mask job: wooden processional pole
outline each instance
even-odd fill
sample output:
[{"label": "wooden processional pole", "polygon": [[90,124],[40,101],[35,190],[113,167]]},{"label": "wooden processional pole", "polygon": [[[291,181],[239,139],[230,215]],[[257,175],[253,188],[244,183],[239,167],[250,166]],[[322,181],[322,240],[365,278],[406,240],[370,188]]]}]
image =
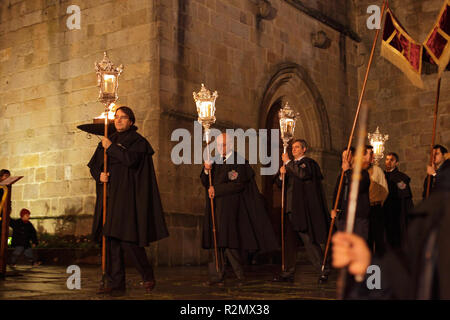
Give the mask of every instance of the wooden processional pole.
[{"label": "wooden processional pole", "polygon": [[[348,156],[351,146],[355,129],[361,109],[361,107],[369,74],[373,60],[376,45],[379,35],[381,29],[378,29],[373,42],[368,64],[358,104],[350,136],[348,142],[346,155]],[[324,256],[321,269],[322,273],[323,274],[329,250],[333,228],[335,222],[335,218],[332,218],[330,225]],[[341,193],[342,189],[344,173],[342,171],[340,179],[337,193],[333,209],[335,211],[337,211]],[[386,6],[386,1],[384,1],[383,6],[381,12],[381,20],[382,20]]]},{"label": "wooden processional pole", "polygon": [[[433,167],[434,157],[434,149],[436,134],[437,123],[438,111],[440,93],[441,81],[441,77],[439,77],[437,87],[436,98],[434,114],[433,130],[432,135],[432,140],[430,150],[430,156],[429,165]],[[429,174],[427,177],[427,181],[426,198],[428,198],[430,191],[431,181],[431,177]]]}]

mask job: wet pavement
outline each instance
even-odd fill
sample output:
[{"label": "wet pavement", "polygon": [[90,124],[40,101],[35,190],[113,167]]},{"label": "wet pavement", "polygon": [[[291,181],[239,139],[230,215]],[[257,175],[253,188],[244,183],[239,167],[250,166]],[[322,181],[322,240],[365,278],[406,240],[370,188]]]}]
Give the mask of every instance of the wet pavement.
[{"label": "wet pavement", "polygon": [[105,295],[96,294],[101,278],[101,266],[89,265],[80,265],[81,275],[81,288],[69,290],[67,286],[67,281],[71,274],[65,272],[67,267],[61,266],[44,266],[32,267],[24,265],[18,265],[14,270],[8,267],[6,279],[0,281],[0,299],[7,300],[23,299],[58,300],[101,300],[110,299],[133,300],[256,300],[264,299],[271,300],[292,300],[315,299],[325,300],[336,299],[336,271],[332,272],[327,283],[318,285],[318,274],[307,261],[302,260],[298,263],[295,283],[274,283],[270,281],[275,271],[281,268],[276,265],[260,265],[246,266],[246,280],[242,286],[237,286],[237,282],[231,271],[227,273],[224,287],[212,287],[204,285],[207,280],[207,266],[160,267],[155,268],[156,286],[152,293],[146,294],[140,284],[140,276],[134,268],[127,268],[127,291],[124,297],[115,298]]}]

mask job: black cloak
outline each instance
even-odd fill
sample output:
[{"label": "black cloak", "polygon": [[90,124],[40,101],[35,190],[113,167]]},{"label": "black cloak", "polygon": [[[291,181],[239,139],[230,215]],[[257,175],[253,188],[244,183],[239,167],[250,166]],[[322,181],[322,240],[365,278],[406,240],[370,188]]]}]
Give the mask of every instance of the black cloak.
[{"label": "black cloak", "polygon": [[[215,191],[214,203],[217,240],[217,244],[219,248],[224,248],[241,249],[251,251],[268,252],[278,250],[278,240],[275,234],[266,209],[263,196],[260,194],[254,179],[254,172],[250,165],[245,160],[245,164],[237,164],[238,154],[234,152],[234,164],[226,163],[220,164],[214,163],[211,171],[213,184]],[[209,183],[209,179],[203,168],[200,176],[202,183],[206,189],[206,204],[203,228],[202,248],[207,249],[214,248],[210,202],[208,194]]]},{"label": "black cloak", "polygon": [[413,208],[412,193],[410,187],[410,178],[405,174],[399,171],[397,167],[393,171],[384,173],[388,184],[389,192],[388,196],[385,201],[383,206],[385,217],[386,236],[388,243],[392,246],[400,246],[400,243],[406,231],[408,214]]},{"label": "black cloak", "polygon": [[[323,176],[319,166],[315,160],[304,156],[299,162],[292,160],[286,165],[285,188],[292,182],[292,196],[291,221],[294,231],[306,232],[315,243],[326,243],[330,221],[330,217],[322,184]],[[275,180],[281,189],[282,182],[279,178]],[[287,193],[286,202],[290,195]]]},{"label": "black cloak", "polygon": [[103,170],[103,148],[100,142],[88,165],[92,176],[97,182],[96,186],[97,196],[92,232],[94,239],[100,241],[102,234],[106,236],[135,243],[139,246],[144,247],[155,241],[165,238],[168,234],[156,179],[152,157],[154,151],[148,141],[138,133],[133,125],[128,131],[115,133],[110,136],[111,146],[107,149],[109,178],[106,221],[102,232],[103,185],[100,181],[100,174]]},{"label": "black cloak", "polygon": [[358,284],[353,281],[348,298],[353,299],[409,299],[450,299],[450,251],[448,247],[450,240],[450,207],[447,202],[450,197],[450,189],[444,189],[443,191],[434,193],[414,209],[410,215],[407,238],[403,240],[403,245],[401,249],[388,249],[382,260],[374,258],[371,264],[379,265],[382,273],[381,290],[368,290],[365,281]]}]

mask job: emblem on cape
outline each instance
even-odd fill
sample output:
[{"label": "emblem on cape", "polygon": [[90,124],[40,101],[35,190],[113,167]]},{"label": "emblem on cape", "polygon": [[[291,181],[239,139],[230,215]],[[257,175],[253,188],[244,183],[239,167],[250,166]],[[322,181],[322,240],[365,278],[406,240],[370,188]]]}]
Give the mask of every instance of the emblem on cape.
[{"label": "emblem on cape", "polygon": [[238,176],[238,172],[234,171],[236,170],[232,170],[228,172],[228,176],[229,180],[234,181],[232,180],[236,180]]},{"label": "emblem on cape", "polygon": [[397,187],[402,190],[403,190],[405,189],[407,185],[402,181],[401,181],[397,183]]},{"label": "emblem on cape", "polygon": [[303,163],[299,166],[302,168],[306,168],[306,164],[304,163]]}]

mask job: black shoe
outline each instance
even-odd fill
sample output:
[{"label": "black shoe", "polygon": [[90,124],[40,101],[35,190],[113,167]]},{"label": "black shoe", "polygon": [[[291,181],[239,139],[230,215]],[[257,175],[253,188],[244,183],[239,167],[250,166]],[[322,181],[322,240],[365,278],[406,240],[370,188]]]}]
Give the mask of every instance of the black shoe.
[{"label": "black shoe", "polygon": [[323,274],[319,277],[318,282],[320,284],[322,284],[327,282],[328,280],[328,275]]},{"label": "black shoe", "polygon": [[286,282],[293,283],[294,281],[294,277],[292,276],[284,277],[280,275],[278,275],[273,277],[272,282]]},{"label": "black shoe", "polygon": [[154,288],[156,284],[156,281],[154,280],[149,280],[151,281],[147,281],[143,282],[143,286],[145,290],[145,293],[150,293]]},{"label": "black shoe", "polygon": [[237,287],[241,287],[245,285],[246,278],[243,276],[239,277],[237,277],[237,281],[235,282],[235,286]]},{"label": "black shoe", "polygon": [[33,261],[31,265],[32,267],[36,267],[41,265],[43,263],[40,261]]},{"label": "black shoe", "polygon": [[202,283],[206,286],[212,286],[223,287],[224,285],[224,280],[219,280],[221,281],[215,280],[209,280],[209,281]]}]

